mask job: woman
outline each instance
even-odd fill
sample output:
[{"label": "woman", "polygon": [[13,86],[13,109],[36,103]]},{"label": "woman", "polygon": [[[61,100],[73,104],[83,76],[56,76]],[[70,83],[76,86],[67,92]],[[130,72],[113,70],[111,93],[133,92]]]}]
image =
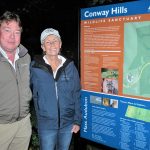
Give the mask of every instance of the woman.
[{"label": "woman", "polygon": [[40,142],[40,146],[42,150],[68,150],[72,137],[72,133],[77,133],[80,129],[81,120],[80,97],[80,82],[78,72],[73,62],[60,55],[59,55],[62,44],[61,38],[58,31],[51,28],[49,28],[44,30],[41,34],[41,47],[45,56],[39,56],[34,58],[34,60],[31,65],[31,80],[33,91],[33,96],[36,113],[37,114],[38,130]]}]

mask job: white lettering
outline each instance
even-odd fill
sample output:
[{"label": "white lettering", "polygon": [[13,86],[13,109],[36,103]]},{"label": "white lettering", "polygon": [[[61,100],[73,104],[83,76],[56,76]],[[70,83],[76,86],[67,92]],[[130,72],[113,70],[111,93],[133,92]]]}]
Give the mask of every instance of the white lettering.
[{"label": "white lettering", "polygon": [[109,13],[109,10],[104,10],[106,11],[96,11],[94,12],[86,11],[84,14],[85,17],[88,18],[100,16],[104,16],[107,17]]}]

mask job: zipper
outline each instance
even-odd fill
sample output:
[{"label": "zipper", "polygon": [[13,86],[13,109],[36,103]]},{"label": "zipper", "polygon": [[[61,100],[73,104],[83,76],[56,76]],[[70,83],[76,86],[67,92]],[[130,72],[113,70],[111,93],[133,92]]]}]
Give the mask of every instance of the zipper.
[{"label": "zipper", "polygon": [[[19,92],[20,94],[19,89],[19,85],[18,87],[19,83],[17,77],[17,71],[18,69],[18,71],[20,75],[18,64],[17,64],[17,70],[16,70],[14,69],[10,63],[9,64],[10,68],[12,72],[12,74],[13,74],[16,81],[17,88],[18,94],[18,111],[17,115],[18,113],[16,120],[18,121],[20,117],[20,95]],[[8,62],[7,61],[7,63],[8,63]]]},{"label": "zipper", "polygon": [[58,127],[60,127],[60,112],[59,99],[58,94],[57,81],[55,81],[55,85],[56,95],[57,102],[58,112]]},{"label": "zipper", "polygon": [[18,90],[18,105],[19,103],[18,110],[18,115],[17,120],[19,120],[20,116],[20,95],[19,88],[18,84],[19,86],[17,75],[17,70],[19,74],[19,78],[21,76],[19,68],[18,63],[17,64],[16,67],[17,65],[16,74],[16,79]]}]

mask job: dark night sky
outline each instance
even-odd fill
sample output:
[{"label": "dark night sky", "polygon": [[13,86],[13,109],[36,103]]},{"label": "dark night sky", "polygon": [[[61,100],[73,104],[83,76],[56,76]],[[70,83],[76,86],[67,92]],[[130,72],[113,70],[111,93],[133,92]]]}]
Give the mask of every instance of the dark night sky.
[{"label": "dark night sky", "polygon": [[[4,11],[8,10],[17,12],[20,16],[22,21],[23,29],[22,40],[22,44],[26,47],[27,47],[31,56],[41,53],[42,51],[40,47],[40,35],[43,30],[50,27],[57,29],[59,31],[63,42],[62,49],[63,54],[72,57],[77,61],[78,61],[79,48],[79,39],[80,17],[80,8],[90,7],[93,3],[92,0],[39,0],[0,0],[0,16]],[[124,2],[123,1],[123,0],[117,0],[113,0],[112,3]],[[125,0],[124,1],[131,1],[133,0]]]},{"label": "dark night sky", "polygon": [[33,55],[37,54],[41,52],[40,43],[40,35],[42,31],[46,28],[47,28],[51,27],[56,29],[59,30],[63,43],[62,51],[65,53],[69,53],[70,55],[70,51],[74,53],[75,57],[77,57],[78,53],[78,43],[79,45],[78,39],[79,33],[78,35],[79,27],[79,18],[80,8],[84,8],[84,0],[72,0],[74,1],[66,0],[63,1],[59,0],[1,0],[0,3],[0,16],[5,10],[14,11],[16,12],[20,15],[22,22],[23,27],[22,42],[28,49],[30,54]]}]

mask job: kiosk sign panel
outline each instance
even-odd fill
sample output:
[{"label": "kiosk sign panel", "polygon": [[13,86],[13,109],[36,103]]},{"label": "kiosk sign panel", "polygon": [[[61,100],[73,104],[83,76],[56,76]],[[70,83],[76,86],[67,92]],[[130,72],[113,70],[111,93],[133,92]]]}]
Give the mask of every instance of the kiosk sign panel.
[{"label": "kiosk sign panel", "polygon": [[130,149],[139,150],[150,150],[150,75],[150,1],[146,0],[137,1],[94,7],[81,9],[81,39],[80,43],[81,59],[81,68],[82,98],[81,96],[82,104],[82,111],[83,113],[82,118],[81,137],[118,149],[132,150]]}]

